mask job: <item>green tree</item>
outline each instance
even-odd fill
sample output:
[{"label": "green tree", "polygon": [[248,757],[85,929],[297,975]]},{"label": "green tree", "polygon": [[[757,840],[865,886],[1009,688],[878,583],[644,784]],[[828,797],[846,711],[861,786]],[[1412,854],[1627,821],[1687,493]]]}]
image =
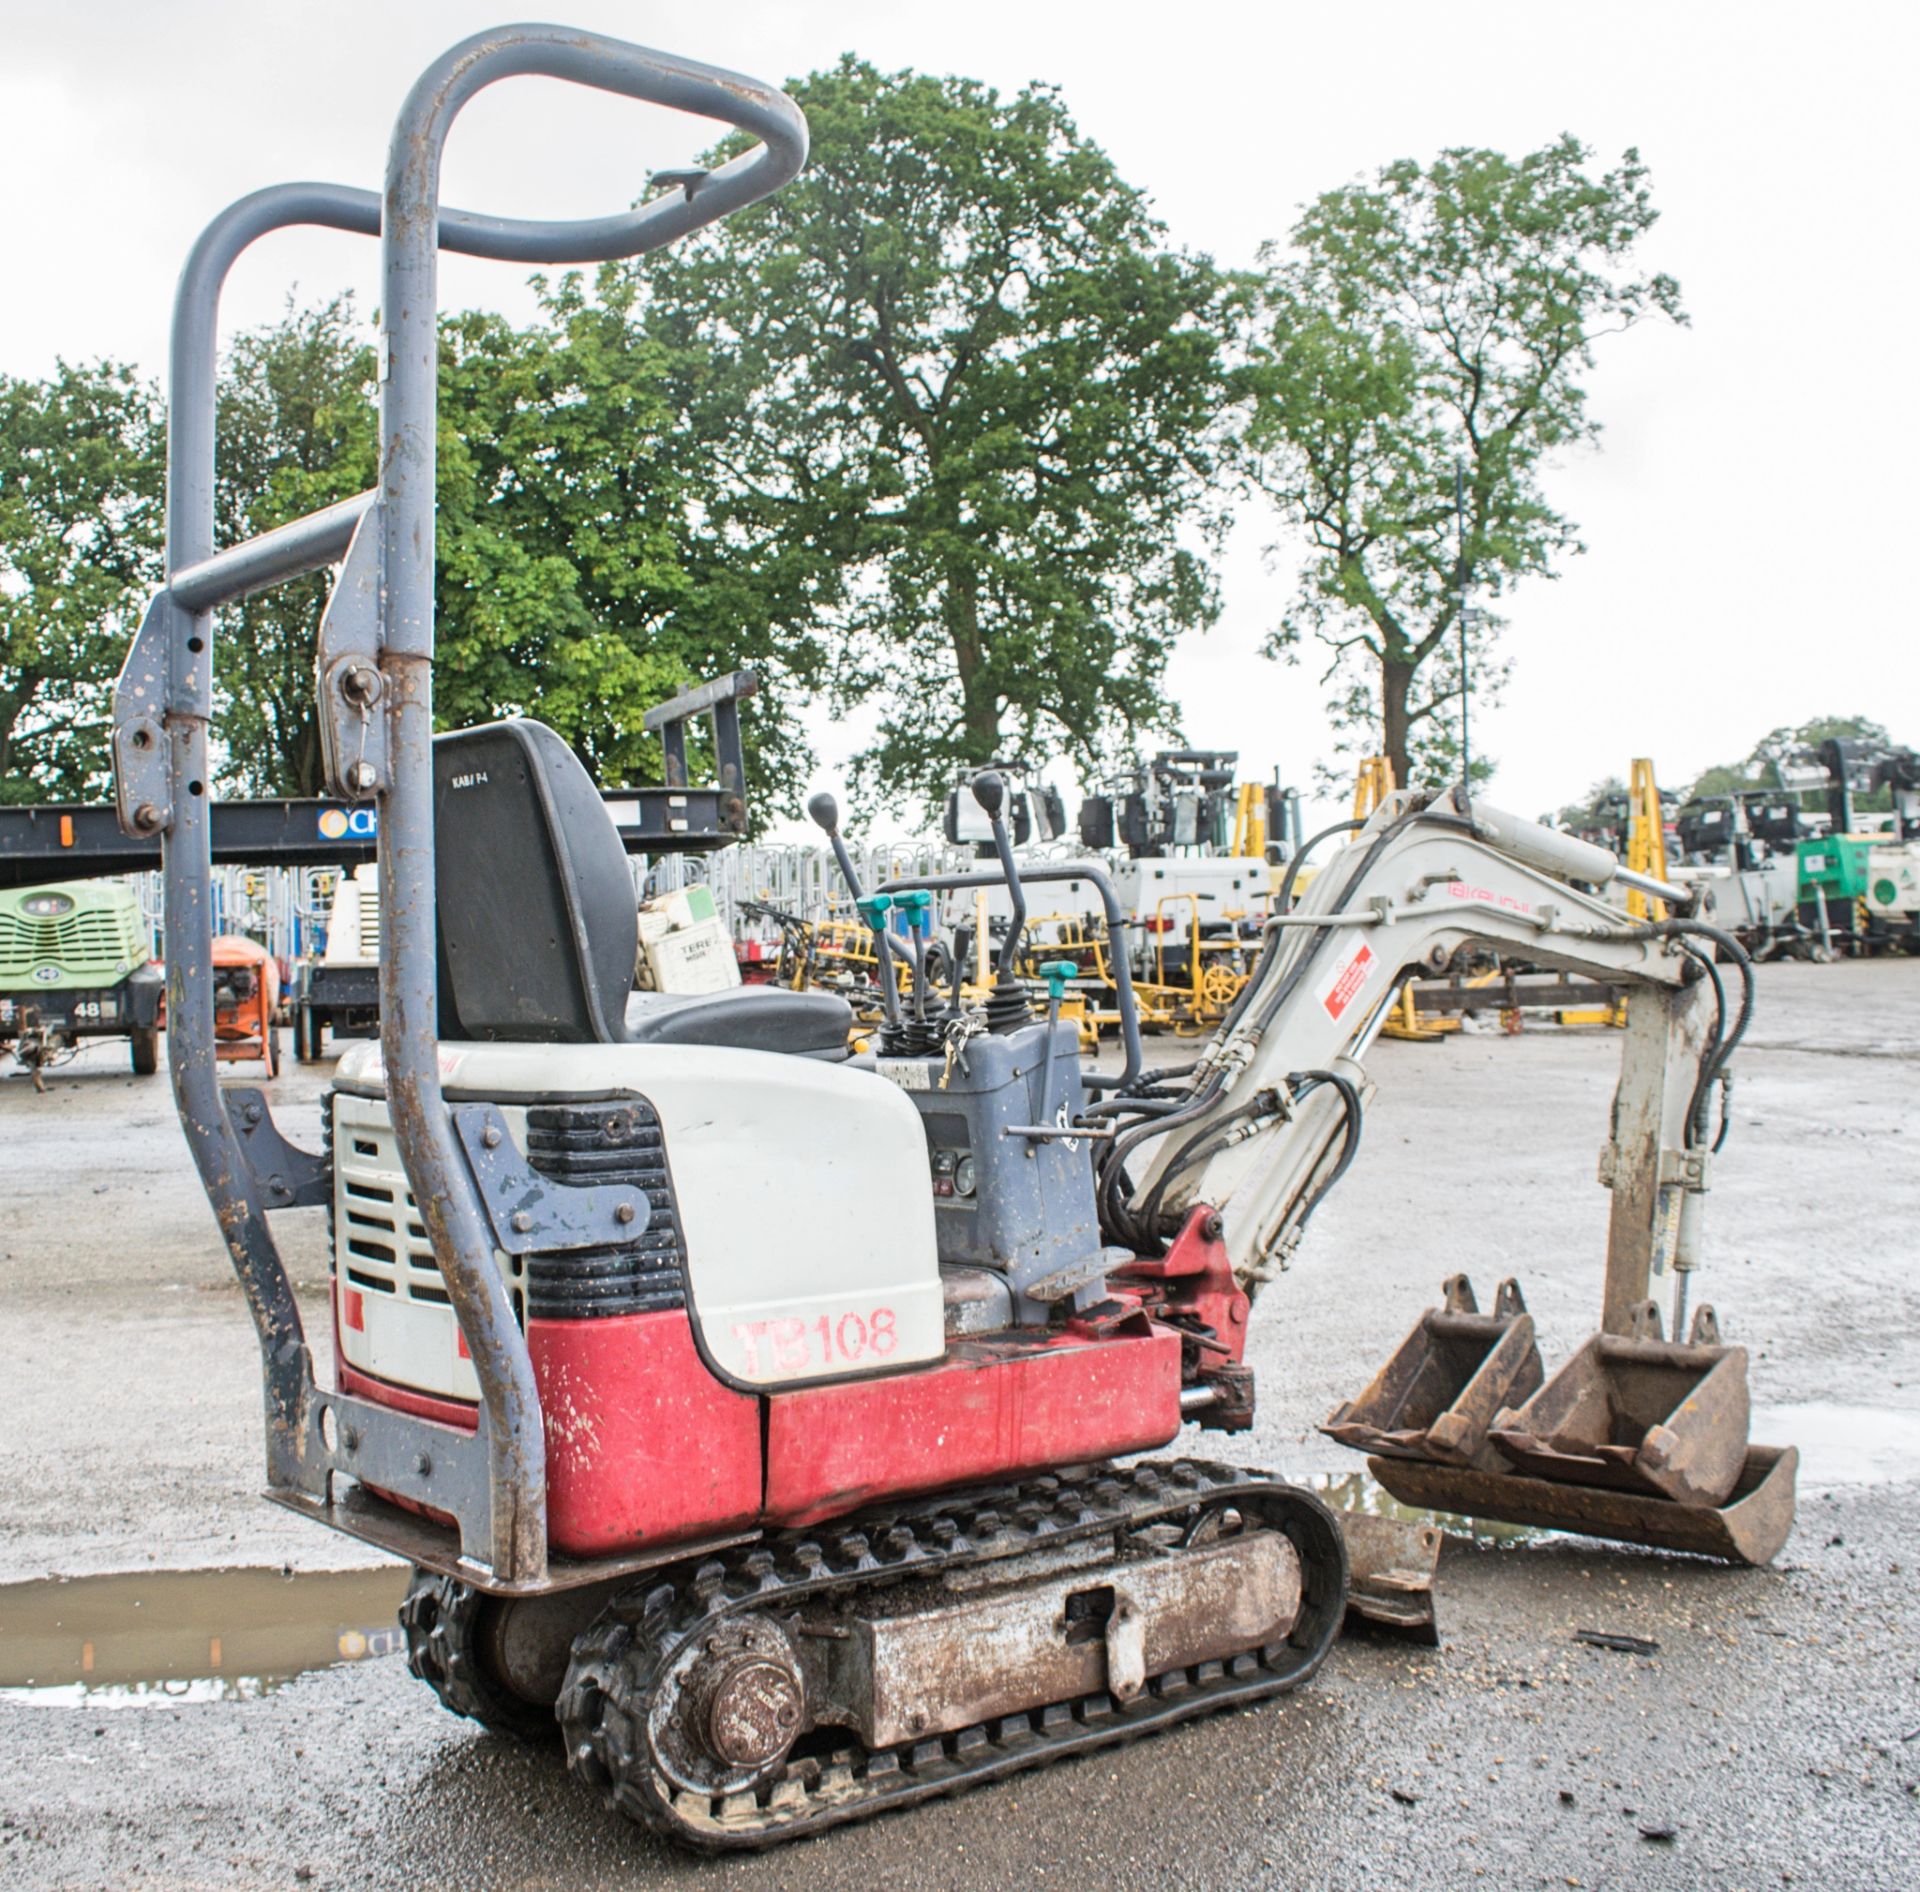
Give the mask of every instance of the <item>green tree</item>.
[{"label": "green tree", "polygon": [[[1450,149],[1427,167],[1405,160],[1315,200],[1293,229],[1290,249],[1268,246],[1245,437],[1253,478],[1305,542],[1299,589],[1268,650],[1295,660],[1309,639],[1330,651],[1331,714],[1346,750],[1387,753],[1401,782],[1441,778],[1459,767],[1454,715],[1463,683],[1459,639],[1463,567],[1455,539],[1455,465],[1464,467],[1464,571],[1474,593],[1499,599],[1524,577],[1553,577],[1558,559],[1581,550],[1574,523],[1548,503],[1542,475],[1554,457],[1598,439],[1584,384],[1596,340],[1651,316],[1686,321],[1672,277],[1629,273],[1628,255],[1655,221],[1645,166],[1630,149],[1617,169],[1590,176],[1582,144],[1567,135],[1516,162],[1490,150]],[[1485,609],[1469,622],[1467,670],[1477,699],[1493,700],[1505,673],[1495,651],[1500,619]]]},{"label": "green tree", "polygon": [[[227,351],[219,388],[216,516],[219,543],[235,543],[364,490],[374,482],[377,465],[374,350],[347,295],[308,310],[289,305],[280,322],[237,336]],[[317,573],[257,594],[222,613],[215,642],[223,784],[240,794],[316,795],[323,787],[315,677],[316,636],[331,578]]]},{"label": "green tree", "polygon": [[553,724],[602,782],[659,779],[659,743],[640,728],[643,711],[693,681],[738,667],[759,669],[767,689],[742,712],[755,805],[791,807],[809,760],[790,701],[818,681],[817,647],[765,608],[736,609],[743,587],[712,525],[715,464],[683,427],[671,355],[634,318],[635,284],[620,272],[603,271],[595,294],[575,274],[542,288],[541,318],[525,330],[483,313],[450,317],[444,325],[441,389],[438,714],[454,725],[521,710]]},{"label": "green tree", "polygon": [[1574,834],[1597,832],[1610,825],[1623,825],[1629,801],[1628,783],[1616,775],[1610,775],[1595,783],[1584,798],[1561,808],[1552,816],[1543,817],[1549,824]]},{"label": "green tree", "polygon": [[878,733],[856,765],[862,787],[889,795],[938,793],[957,764],[1060,745],[1090,765],[1146,730],[1174,727],[1161,679],[1174,639],[1214,620],[1218,599],[1204,551],[1219,522],[1214,506],[1227,285],[1207,261],[1169,251],[1143,197],[1075,127],[1055,90],[1034,84],[1010,99],[967,79],[882,73],[851,57],[793,87],[813,132],[810,168],[784,191],[693,240],[633,264],[643,322],[681,362],[689,426],[724,471],[711,499],[713,541],[737,553],[743,594],[836,642],[835,706],[877,713]]},{"label": "green tree", "polygon": [[[1863,716],[1815,718],[1797,725],[1778,726],[1759,739],[1746,758],[1740,762],[1712,767],[1703,772],[1687,789],[1687,799],[1779,788],[1785,780],[1782,769],[1804,753],[1831,739],[1859,741],[1877,747],[1889,745],[1890,737],[1884,725]],[[1884,790],[1854,797],[1856,807],[1864,812],[1883,811],[1892,805],[1889,792]]]},{"label": "green tree", "polygon": [[[542,289],[540,316],[524,329],[487,313],[450,314],[442,324],[435,713],[442,728],[523,713],[551,723],[604,783],[658,778],[659,744],[639,727],[644,710],[695,679],[748,663],[769,672],[775,686],[807,675],[808,645],[783,645],[766,623],[744,625],[725,606],[731,582],[723,549],[703,538],[699,461],[676,426],[663,352],[630,322],[631,288],[616,279],[598,299],[574,276]],[[235,339],[224,362],[220,398],[219,526],[222,543],[261,532],[372,485],[378,460],[374,351],[349,298],[336,299]],[[224,781],[244,794],[313,794],[322,785],[313,665],[329,578],[318,575],[259,594],[224,614],[218,641]],[[804,779],[806,751],[779,688],[752,703],[745,720],[753,785]]]},{"label": "green tree", "polygon": [[0,378],[0,802],[98,798],[108,787],[109,687],[161,568],[162,421],[156,392],[129,368],[105,362],[78,367],[62,362],[47,381]]}]

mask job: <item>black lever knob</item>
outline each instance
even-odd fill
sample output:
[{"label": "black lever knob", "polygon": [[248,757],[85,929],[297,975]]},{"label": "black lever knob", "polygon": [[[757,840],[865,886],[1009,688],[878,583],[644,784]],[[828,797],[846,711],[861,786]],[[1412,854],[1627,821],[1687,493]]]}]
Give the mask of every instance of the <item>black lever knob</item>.
[{"label": "black lever knob", "polygon": [[830,792],[822,791],[808,799],[807,811],[811,819],[829,835],[836,834],[838,827],[838,807],[836,799]]},{"label": "black lever knob", "polygon": [[985,770],[976,776],[971,785],[974,797],[991,821],[997,819],[1002,811],[1005,799],[1005,783],[1000,774],[992,770]]}]

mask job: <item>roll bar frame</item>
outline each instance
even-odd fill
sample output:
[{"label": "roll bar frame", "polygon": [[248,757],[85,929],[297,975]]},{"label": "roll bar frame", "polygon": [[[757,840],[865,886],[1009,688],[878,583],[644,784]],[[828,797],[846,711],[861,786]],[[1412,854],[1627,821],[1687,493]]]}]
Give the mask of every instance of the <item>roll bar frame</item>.
[{"label": "roll bar frame", "polygon": [[[783,92],[741,75],[562,26],[522,23],[479,34],[448,50],[413,85],[394,124],[383,193],[303,182],[253,192],[213,219],[190,253],[176,292],[170,348],[165,586],[151,602],[115,687],[113,737],[117,811],[128,834],[161,837],[166,938],[169,1065],[182,1125],[255,1323],[263,1358],[269,1494],[379,1544],[506,1594],[605,1576],[620,1560],[549,1570],[544,1426],[528,1346],[507,1299],[481,1186],[461,1152],[438,1066],[431,756],[439,250],[530,264],[583,264],[641,255],[771,194],[799,172],[808,153],[805,117]],[[479,1381],[480,1409],[474,1434],[319,1387],[290,1279],[264,1215],[276,1201],[247,1144],[264,1146],[257,1098],[229,1109],[216,1075],[212,964],[209,747],[215,609],[345,557],[322,627],[322,724],[346,702],[361,729],[350,781],[330,754],[333,791],[377,806],[382,884],[390,890],[381,939],[382,1060],[396,1144]],[[236,259],[260,236],[300,224],[378,236],[382,248],[380,482],[375,489],[226,550],[214,549],[215,413],[219,296]],[[545,76],[710,118],[753,134],[760,142],[711,172],[674,174],[670,187],[628,211],[569,223],[493,217],[439,204],[444,143],[460,111],[482,88],[513,76]],[[459,1552],[391,1506],[334,1500],[335,1472],[456,1520]]]}]

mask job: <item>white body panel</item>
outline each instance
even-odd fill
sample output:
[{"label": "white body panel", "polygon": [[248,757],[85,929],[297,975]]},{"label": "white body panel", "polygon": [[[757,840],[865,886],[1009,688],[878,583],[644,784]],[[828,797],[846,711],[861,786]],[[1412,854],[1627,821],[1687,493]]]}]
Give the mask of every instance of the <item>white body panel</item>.
[{"label": "white body panel", "polygon": [[[478,1384],[408,1186],[383,1101],[340,1093],[334,1099],[335,1308],[342,1357],[356,1369],[423,1393],[469,1402],[478,1401]],[[516,1314],[525,1322],[523,1268],[519,1260],[496,1250]],[[524,1111],[504,1111],[515,1137],[523,1134]]]},{"label": "white body panel", "polygon": [[1920,842],[1872,847],[1869,851],[1866,902],[1869,909],[1881,919],[1893,921],[1913,918],[1920,910]]},{"label": "white body panel", "polygon": [[[944,1314],[926,1144],[918,1113],[898,1089],[872,1072],[799,1057],[710,1047],[447,1044],[440,1051],[441,1080],[451,1100],[486,1099],[506,1105],[638,1094],[658,1112],[686,1249],[691,1310],[707,1352],[723,1373],[742,1383],[776,1385],[888,1370],[941,1358]],[[379,1046],[368,1041],[342,1056],[337,1082],[354,1090],[380,1087]]]},{"label": "white body panel", "polygon": [[1194,896],[1202,925],[1262,911],[1270,889],[1270,873],[1264,861],[1245,856],[1145,857],[1121,863],[1114,876],[1121,905],[1136,927],[1161,914],[1180,932],[1190,926],[1193,910],[1183,897],[1162,909],[1159,903],[1169,896]]},{"label": "white body panel", "polygon": [[329,964],[375,965],[379,955],[380,908],[377,864],[367,863],[357,867],[351,877],[343,878],[338,885],[330,908],[323,962]]}]

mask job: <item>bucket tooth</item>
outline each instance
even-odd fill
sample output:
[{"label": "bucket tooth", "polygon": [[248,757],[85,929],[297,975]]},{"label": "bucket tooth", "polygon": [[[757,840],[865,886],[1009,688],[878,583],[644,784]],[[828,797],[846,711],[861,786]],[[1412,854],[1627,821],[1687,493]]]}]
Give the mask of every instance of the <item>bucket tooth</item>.
[{"label": "bucket tooth", "polygon": [[1628,1334],[1596,1333],[1519,1409],[1500,1412],[1490,1431],[1493,1445],[1513,1470],[1542,1480],[1642,1494],[1685,1506],[1720,1507],[1732,1496],[1748,1460],[1749,1399],[1746,1349],[1721,1344],[1711,1308],[1700,1308],[1688,1343],[1665,1341],[1656,1305],[1649,1300],[1634,1310]]},{"label": "bucket tooth", "polygon": [[1452,1466],[1502,1469],[1506,1462],[1488,1443],[1489,1428],[1508,1409],[1525,1406],[1541,1388],[1543,1376],[1533,1325],[1514,1279],[1501,1282],[1491,1314],[1480,1314],[1468,1276],[1456,1273],[1443,1284],[1443,1306],[1428,1310],[1361,1395],[1339,1407],[1319,1430],[1346,1445],[1383,1456],[1429,1460]]}]

